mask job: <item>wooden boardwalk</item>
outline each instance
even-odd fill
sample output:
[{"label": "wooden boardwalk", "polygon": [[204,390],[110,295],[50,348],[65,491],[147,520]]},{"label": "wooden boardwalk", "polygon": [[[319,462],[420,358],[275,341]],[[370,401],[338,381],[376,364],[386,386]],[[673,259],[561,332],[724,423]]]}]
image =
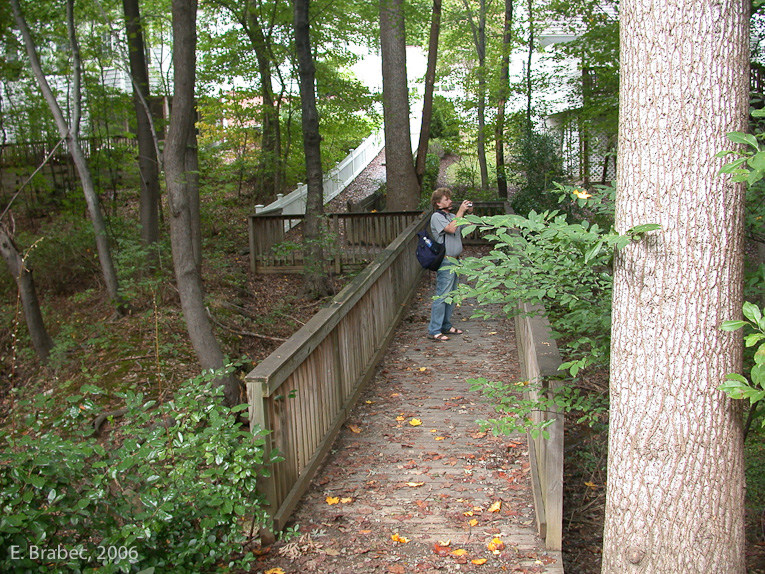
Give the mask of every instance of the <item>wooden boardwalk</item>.
[{"label": "wooden boardwalk", "polygon": [[255,563],[254,573],[281,568],[285,574],[313,572],[331,574],[477,572],[489,574],[509,572],[563,573],[560,552],[548,552],[536,534],[526,439],[522,435],[496,437],[481,430],[475,420],[496,416],[490,403],[477,392],[470,391],[466,379],[480,375],[507,381],[519,380],[519,369],[511,320],[474,320],[469,306],[456,310],[453,323],[466,332],[447,342],[436,342],[425,337],[434,275],[427,274],[375,376],[362,395],[323,465],[297,508],[292,521],[302,534],[288,543],[278,543]]}]

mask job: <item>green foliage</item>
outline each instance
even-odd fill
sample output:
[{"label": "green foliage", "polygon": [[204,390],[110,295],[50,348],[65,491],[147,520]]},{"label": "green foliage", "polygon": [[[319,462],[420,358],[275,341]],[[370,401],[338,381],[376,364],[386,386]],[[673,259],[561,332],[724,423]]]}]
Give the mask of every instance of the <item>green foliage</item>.
[{"label": "green foliage", "polygon": [[[60,397],[40,395],[15,407],[12,426],[0,432],[3,454],[0,470],[0,541],[0,569],[5,572],[74,572],[91,573],[171,571],[182,573],[212,572],[220,565],[243,568],[253,558],[239,555],[249,526],[245,517],[254,515],[256,524],[267,524],[256,489],[256,479],[273,460],[264,460],[263,431],[245,432],[235,418],[244,406],[230,410],[222,405],[222,388],[211,383],[215,375],[210,373],[184,384],[171,401],[160,405],[132,391],[123,395],[128,410],[119,440],[99,441],[89,423],[97,412],[95,402],[98,388],[84,385],[79,393],[62,401]],[[82,548],[84,557],[58,561],[30,559],[32,547],[55,549],[59,546],[70,550]],[[18,559],[10,557],[13,546],[17,552]]]},{"label": "green foliage", "polygon": [[510,169],[520,172],[522,176],[518,191],[514,196],[511,203],[513,209],[517,214],[526,215],[532,211],[541,212],[559,209],[558,200],[559,194],[555,191],[553,182],[566,182],[562,160],[559,154],[557,145],[552,135],[534,131],[522,130],[518,140],[514,145],[514,151],[509,165]]},{"label": "green foliage", "polygon": [[[740,374],[734,373],[726,375],[726,381],[719,388],[725,392],[732,399],[747,399],[752,406],[765,398],[765,319],[760,308],[753,303],[745,302],[743,306],[744,320],[724,321],[720,328],[724,331],[734,331],[747,327],[753,331],[744,337],[745,346],[749,348],[757,346],[753,357],[754,363],[750,370],[750,380]],[[765,426],[765,419],[762,424]]]},{"label": "green foliage", "polygon": [[[533,433],[544,432],[544,424],[533,423],[528,415],[533,410],[548,410],[554,405],[565,412],[580,412],[580,422],[596,423],[607,409],[607,397],[579,392],[574,383],[586,369],[607,366],[609,361],[612,281],[611,269],[613,252],[659,228],[656,224],[639,225],[622,235],[584,219],[578,223],[569,223],[565,214],[557,211],[530,212],[528,216],[506,215],[483,217],[467,215],[459,222],[464,224],[463,233],[469,233],[477,228],[494,246],[487,256],[461,259],[456,268],[457,273],[466,279],[451,298],[455,303],[474,297],[480,306],[473,316],[484,317],[490,315],[485,305],[499,305],[507,317],[519,313],[518,301],[543,306],[556,337],[561,339],[561,351],[567,359],[561,366],[574,381],[552,394],[541,394],[538,400],[520,399],[516,392],[528,382],[515,384],[479,382],[485,392],[499,400],[498,410],[512,416],[487,422],[495,428],[504,431],[524,430]],[[557,184],[561,204],[572,214],[612,221],[613,191],[605,188],[597,197],[582,190]]]},{"label": "green foliage", "polygon": [[456,147],[459,143],[461,122],[455,106],[454,102],[444,96],[435,94],[433,97],[433,111],[430,129],[430,139],[439,139]]},{"label": "green foliage", "polygon": [[[553,423],[554,419],[533,420],[533,413],[539,411],[569,413],[579,413],[578,423],[586,423],[590,426],[594,425],[608,409],[607,397],[600,394],[587,394],[571,384],[563,384],[554,390],[544,389],[538,384],[530,384],[527,380],[510,384],[502,382],[493,382],[481,377],[474,379],[467,379],[472,391],[480,391],[489,398],[494,400],[495,410],[503,415],[501,418],[478,421],[482,428],[489,429],[496,435],[518,432],[529,433],[534,439],[541,435],[545,438],[549,438],[545,429]],[[525,394],[533,390],[538,398],[530,398]]]}]

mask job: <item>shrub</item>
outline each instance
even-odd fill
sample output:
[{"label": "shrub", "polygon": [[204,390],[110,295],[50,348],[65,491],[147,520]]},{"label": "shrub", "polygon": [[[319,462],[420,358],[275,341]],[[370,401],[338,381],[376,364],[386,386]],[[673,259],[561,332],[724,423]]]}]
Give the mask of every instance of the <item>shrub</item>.
[{"label": "shrub", "polygon": [[510,168],[523,174],[523,180],[511,203],[513,210],[520,215],[527,215],[532,211],[541,212],[553,210],[558,208],[558,193],[553,190],[553,181],[565,182],[566,178],[557,145],[554,139],[551,135],[533,131],[529,132],[524,131],[515,146],[516,150],[512,157]]},{"label": "shrub", "polygon": [[[55,414],[60,398],[40,395],[17,406],[11,429],[0,432],[3,452],[0,474],[0,548],[0,570],[7,572],[74,572],[91,573],[172,571],[177,573],[210,572],[218,565],[244,566],[250,559],[237,557],[246,538],[245,516],[250,513],[261,526],[267,523],[256,492],[257,473],[265,473],[263,432],[256,428],[254,434],[242,430],[234,415],[244,407],[230,410],[222,405],[222,389],[212,384],[212,373],[187,382],[169,403],[158,405],[133,392],[123,394],[127,407],[126,424],[120,428],[121,441],[99,441],[88,422],[94,413],[93,394],[100,392],[95,387],[81,388],[83,394],[66,397],[64,413]],[[34,559],[33,548],[81,550],[81,557]],[[26,406],[28,415],[17,412]],[[167,419],[171,424],[156,424]]]}]

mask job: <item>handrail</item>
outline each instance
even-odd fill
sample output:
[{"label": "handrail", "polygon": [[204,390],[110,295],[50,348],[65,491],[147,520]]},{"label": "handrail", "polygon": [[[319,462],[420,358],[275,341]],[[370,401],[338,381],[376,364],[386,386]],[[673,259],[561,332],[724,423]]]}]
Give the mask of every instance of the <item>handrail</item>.
[{"label": "handrail", "polygon": [[267,457],[276,450],[284,460],[274,465],[269,477],[262,477],[259,489],[267,500],[275,531],[282,529],[329,449],[361,392],[374,373],[375,367],[383,355],[407,304],[415,292],[422,270],[414,255],[417,230],[424,225],[429,214],[424,215],[407,227],[385,250],[337,295],[329,306],[321,310],[292,337],[245,376],[251,423],[269,431],[265,447]]},{"label": "handrail", "polygon": [[[563,415],[555,406],[546,411],[536,410],[531,416],[533,422],[538,425],[546,421],[555,421],[546,427],[547,439],[540,435],[535,438],[527,433],[538,533],[549,550],[562,550],[563,498],[563,467],[564,421]],[[530,382],[529,390],[524,393],[528,399],[535,400],[539,395],[537,383],[541,385],[541,392],[552,393],[562,384],[556,377],[561,360],[556,341],[551,338],[549,324],[542,314],[543,308],[519,302],[520,312],[515,318],[516,336],[522,379]]]}]

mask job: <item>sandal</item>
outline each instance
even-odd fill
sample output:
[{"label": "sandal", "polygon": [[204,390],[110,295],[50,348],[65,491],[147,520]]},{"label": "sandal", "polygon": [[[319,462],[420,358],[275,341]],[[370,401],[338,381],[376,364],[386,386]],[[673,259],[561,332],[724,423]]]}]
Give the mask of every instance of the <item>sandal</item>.
[{"label": "sandal", "polygon": [[443,341],[448,341],[450,338],[445,335],[441,333],[436,334],[428,336],[432,339],[436,341],[445,342]]},{"label": "sandal", "polygon": [[442,332],[445,333],[456,335],[460,335],[463,334],[463,331],[454,327],[451,327],[448,331]]}]

